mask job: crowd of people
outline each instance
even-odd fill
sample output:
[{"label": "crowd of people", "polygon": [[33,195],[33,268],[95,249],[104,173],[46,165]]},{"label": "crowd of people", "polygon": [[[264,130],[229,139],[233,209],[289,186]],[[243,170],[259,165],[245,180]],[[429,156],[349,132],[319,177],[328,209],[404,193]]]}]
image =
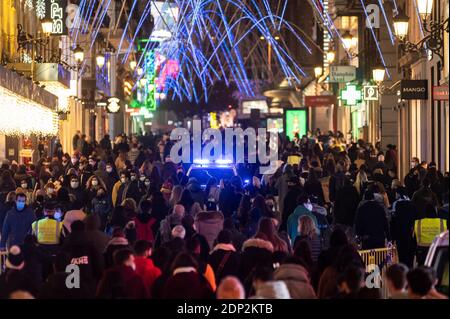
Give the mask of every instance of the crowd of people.
[{"label": "crowd of people", "polygon": [[435,236],[448,229],[449,175],[440,173],[435,164],[412,159],[410,171],[402,181],[398,177],[398,157],[395,145],[388,145],[386,150],[361,141],[347,143],[341,133],[315,131],[303,137],[297,136],[291,141],[280,138],[280,166],[273,175],[256,175],[246,184],[239,175],[226,180],[211,179],[204,187],[197,179],[188,177],[183,166],[171,162],[169,154],[173,144],[168,135],[118,136],[112,142],[107,134],[100,142],[91,141],[79,132],[73,137],[73,149],[67,154],[57,141],[51,157],[43,147],[39,161],[34,164],[22,165],[4,160],[0,168],[0,248],[5,259],[0,268],[0,298],[70,298],[237,299],[249,298],[314,299],[382,298],[380,290],[365,286],[366,266],[358,251],[395,245],[399,261],[388,268],[386,273],[389,298],[439,299],[448,297],[437,290],[438,279],[434,269],[424,266],[426,254]]}]

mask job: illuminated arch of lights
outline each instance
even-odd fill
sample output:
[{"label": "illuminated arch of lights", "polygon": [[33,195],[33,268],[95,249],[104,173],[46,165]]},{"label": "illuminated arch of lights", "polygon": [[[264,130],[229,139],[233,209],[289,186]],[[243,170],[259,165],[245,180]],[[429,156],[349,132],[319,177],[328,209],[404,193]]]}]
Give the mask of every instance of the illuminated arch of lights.
[{"label": "illuminated arch of lights", "polygon": [[[164,77],[165,83],[161,86],[161,81],[156,78],[155,83],[164,94],[171,92],[172,98],[186,99],[198,102],[201,98],[208,99],[208,88],[218,81],[222,81],[229,85],[233,82],[241,94],[251,97],[255,95],[253,81],[261,71],[279,70],[278,76],[282,76],[291,84],[299,84],[303,78],[308,76],[302,68],[299,61],[295,61],[284,39],[287,34],[291,34],[298,42],[290,45],[301,46],[312,55],[311,42],[307,43],[303,33],[299,33],[296,26],[284,18],[289,0],[278,0],[278,6],[273,6],[272,0],[194,0],[148,1],[140,15],[137,9],[139,0],[134,0],[129,8],[128,16],[117,51],[123,53],[122,63],[126,62],[133,49],[139,33],[145,22],[151,18],[151,11],[162,6],[169,7],[168,13],[161,14],[159,23],[167,26],[168,34],[164,39],[152,40],[152,34],[149,34],[134,75],[137,79],[134,89],[138,88],[141,79],[154,77],[155,67],[147,70],[149,53],[164,57],[165,61],[176,61],[178,65],[177,72]],[[77,41],[78,34],[89,31],[92,47],[107,12],[114,1],[108,0],[81,0],[72,31],[73,44]],[[341,35],[327,12],[323,10],[322,0],[308,0],[314,11],[315,16],[329,32],[332,38],[342,42]],[[131,19],[136,19],[137,27],[131,32]],[[125,43],[130,43],[129,48],[122,48]],[[94,5],[98,3],[98,9],[94,10]],[[141,74],[137,74],[137,70],[141,70]],[[269,60],[268,49],[271,53]]]}]

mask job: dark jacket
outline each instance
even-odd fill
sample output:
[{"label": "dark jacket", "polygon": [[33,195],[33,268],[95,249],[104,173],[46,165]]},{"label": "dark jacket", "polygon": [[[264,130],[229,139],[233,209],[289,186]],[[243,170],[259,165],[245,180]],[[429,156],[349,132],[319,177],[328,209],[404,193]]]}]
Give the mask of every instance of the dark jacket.
[{"label": "dark jacket", "polygon": [[149,297],[149,292],[142,279],[131,267],[122,265],[121,266],[117,266],[110,269],[105,272],[98,286],[96,295],[98,298],[113,299],[145,299]]},{"label": "dark jacket", "polygon": [[81,282],[87,284],[87,290],[94,294],[97,283],[104,269],[104,265],[102,257],[99,251],[98,252],[93,243],[88,239],[85,232],[73,232],[65,239],[62,250],[69,255],[70,263],[73,264],[78,265],[80,269]]},{"label": "dark jacket", "polygon": [[337,172],[336,174],[330,177],[329,184],[329,197],[330,201],[334,202],[336,200],[338,191],[344,186],[344,183],[346,178],[345,173],[341,172]]},{"label": "dark jacket", "polygon": [[414,227],[415,217],[417,214],[415,207],[410,200],[398,200],[393,203],[393,212],[391,222],[391,235],[396,244],[399,256],[399,261],[409,267],[413,267],[413,262],[416,246],[416,242],[414,236]]},{"label": "dark jacket", "polygon": [[92,297],[92,291],[88,290],[86,284],[80,282],[80,288],[75,288],[69,289],[66,284],[66,279],[71,274],[64,272],[58,272],[50,275],[47,279],[40,292],[38,296],[39,299],[84,299]]},{"label": "dark jacket", "polygon": [[183,273],[178,273],[169,277],[163,289],[162,298],[167,299],[214,299],[214,294],[210,285],[204,275],[196,272],[181,272]]},{"label": "dark jacket", "polygon": [[363,203],[358,209],[356,214],[355,227],[356,233],[362,240],[363,249],[381,248],[385,246],[385,239],[389,237],[389,233],[388,222],[384,208],[379,203],[374,200],[370,200]]},{"label": "dark jacket", "polygon": [[30,293],[31,295],[36,296],[38,292],[38,288],[36,284],[33,280],[31,276],[24,270],[17,270],[9,269],[0,276],[0,299],[8,299],[10,294],[18,290],[26,291]]},{"label": "dark jacket", "polygon": [[215,274],[216,284],[219,285],[222,279],[229,275],[237,277],[239,275],[240,255],[234,249],[233,245],[229,244],[230,245],[222,244],[218,244],[208,258],[208,262],[214,271]]},{"label": "dark jacket", "polygon": [[359,194],[354,186],[345,186],[339,190],[336,197],[334,208],[334,223],[342,224],[348,226],[353,227],[354,224],[356,211],[360,200]]},{"label": "dark jacket", "polygon": [[252,275],[256,268],[260,266],[272,266],[272,254],[274,249],[272,244],[268,241],[260,239],[252,238],[244,242],[242,249],[242,252],[239,273],[239,277],[244,285],[247,292],[249,292],[251,288],[252,284]]},{"label": "dark jacket", "polygon": [[194,202],[198,202],[202,207],[204,203],[204,196],[203,191],[199,182],[195,181],[190,181],[188,185],[187,184],[187,188],[191,193],[192,197],[194,201]]},{"label": "dark jacket", "polygon": [[309,181],[309,180],[305,182],[304,189],[307,195],[312,196],[317,196],[319,205],[324,205],[325,200],[324,199],[324,195],[322,186],[321,182],[317,180],[315,181]]},{"label": "dark jacket", "polygon": [[14,245],[22,245],[26,236],[31,233],[31,225],[36,219],[34,212],[27,206],[21,211],[17,211],[15,205],[7,214],[4,221],[2,229],[2,234],[1,238],[0,247],[10,247]]},{"label": "dark jacket", "polygon": [[429,188],[425,187],[421,187],[420,189],[415,192],[412,198],[412,202],[414,206],[415,206],[417,210],[417,214],[416,219],[419,219],[424,218],[427,214],[427,209],[429,209],[429,207],[434,207],[435,209],[438,205],[438,199],[435,193]]}]

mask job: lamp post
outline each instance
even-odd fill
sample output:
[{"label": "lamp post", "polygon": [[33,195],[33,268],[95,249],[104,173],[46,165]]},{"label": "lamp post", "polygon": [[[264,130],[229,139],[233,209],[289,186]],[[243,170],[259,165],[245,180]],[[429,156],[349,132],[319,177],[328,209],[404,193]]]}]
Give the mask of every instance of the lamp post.
[{"label": "lamp post", "polygon": [[444,43],[444,32],[449,33],[449,21],[448,17],[445,21],[439,23],[429,19],[432,9],[433,0],[417,0],[418,10],[422,20],[422,25],[423,29],[427,35],[417,43],[413,43],[407,40],[407,36],[409,27],[409,17],[400,9],[394,19],[394,28],[395,34],[398,39],[402,49],[405,52],[420,52],[425,50],[429,50],[438,56],[442,62],[443,58],[442,50]]},{"label": "lamp post", "polygon": [[41,36],[35,37],[31,37],[23,30],[23,26],[20,24],[17,25],[18,33],[18,42],[19,48],[24,48],[27,44],[31,45],[31,79],[34,80],[34,74],[36,54],[36,45],[46,46],[49,42],[53,26],[53,22],[49,19],[42,19],[41,24],[43,37]]}]

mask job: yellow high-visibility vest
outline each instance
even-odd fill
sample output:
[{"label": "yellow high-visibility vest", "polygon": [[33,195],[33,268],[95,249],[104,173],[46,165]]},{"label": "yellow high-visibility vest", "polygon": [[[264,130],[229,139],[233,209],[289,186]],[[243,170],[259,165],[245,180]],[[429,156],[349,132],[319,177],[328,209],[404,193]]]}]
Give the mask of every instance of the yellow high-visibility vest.
[{"label": "yellow high-visibility vest", "polygon": [[37,238],[38,244],[51,245],[59,244],[60,240],[60,235],[62,227],[62,223],[54,219],[49,218],[45,218],[38,221],[35,221],[32,225],[32,232]]},{"label": "yellow high-visibility vest", "polygon": [[431,245],[435,237],[446,230],[447,226],[447,221],[439,218],[426,218],[424,219],[420,219],[415,222],[415,234],[417,241],[417,245],[426,247]]}]

